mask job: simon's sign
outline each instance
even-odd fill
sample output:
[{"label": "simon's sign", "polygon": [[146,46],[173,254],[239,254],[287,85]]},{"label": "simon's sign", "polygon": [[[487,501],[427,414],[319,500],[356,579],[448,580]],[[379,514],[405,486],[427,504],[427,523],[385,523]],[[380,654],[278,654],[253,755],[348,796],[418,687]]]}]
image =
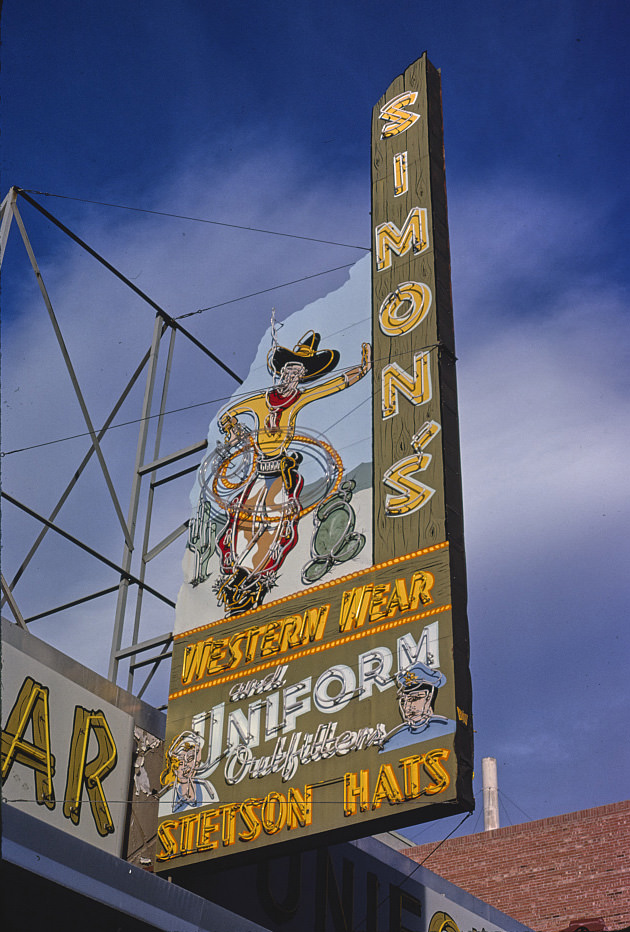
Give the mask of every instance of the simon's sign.
[{"label": "simon's sign", "polygon": [[424,56],[397,78],[374,109],[372,124],[372,315],[349,286],[271,327],[247,380],[210,426],[209,453],[199,470],[177,611],[158,832],[158,868],[170,871],[192,862],[247,853],[278,842],[312,843],[325,831],[327,843],[472,809],[472,725],[453,328],[439,74]]}]

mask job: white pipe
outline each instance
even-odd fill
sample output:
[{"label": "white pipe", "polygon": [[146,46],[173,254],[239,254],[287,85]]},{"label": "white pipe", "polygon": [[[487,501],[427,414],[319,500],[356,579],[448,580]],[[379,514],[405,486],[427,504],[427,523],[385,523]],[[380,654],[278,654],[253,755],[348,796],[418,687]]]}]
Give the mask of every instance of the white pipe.
[{"label": "white pipe", "polygon": [[495,758],[490,757],[482,758],[482,775],[484,818],[484,831],[490,831],[499,828],[498,786],[497,771],[497,763]]}]

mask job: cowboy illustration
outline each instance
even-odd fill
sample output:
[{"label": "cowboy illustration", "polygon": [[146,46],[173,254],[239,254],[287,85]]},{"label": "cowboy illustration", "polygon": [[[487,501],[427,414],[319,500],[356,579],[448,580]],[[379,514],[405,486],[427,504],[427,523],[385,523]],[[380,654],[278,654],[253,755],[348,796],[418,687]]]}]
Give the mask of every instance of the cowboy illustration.
[{"label": "cowboy illustration", "polygon": [[439,670],[435,670],[418,661],[394,676],[397,687],[397,696],[402,722],[386,735],[381,747],[381,752],[399,749],[419,741],[441,737],[455,731],[455,722],[443,716],[435,714],[434,709],[438,691],[446,682],[446,677]]},{"label": "cowboy illustration", "polygon": [[[330,379],[323,378],[338,366],[339,352],[333,349],[320,349],[321,335],[310,330],[291,350],[274,342],[268,356],[268,368],[275,381],[270,388],[251,394],[231,405],[220,415],[218,424],[226,439],[202,467],[206,474],[201,482],[214,504],[226,513],[226,523],[216,539],[221,571],[214,590],[227,615],[239,614],[260,604],[275,583],[277,572],[297,542],[299,518],[303,512],[300,497],[305,482],[299,470],[304,455],[296,448],[298,442],[326,446],[315,438],[296,434],[298,416],[306,405],[348,388],[365,376],[371,369],[371,346],[363,343],[361,364],[346,369]],[[245,418],[252,426],[248,426],[239,418]],[[330,456],[331,448],[321,456]]]}]

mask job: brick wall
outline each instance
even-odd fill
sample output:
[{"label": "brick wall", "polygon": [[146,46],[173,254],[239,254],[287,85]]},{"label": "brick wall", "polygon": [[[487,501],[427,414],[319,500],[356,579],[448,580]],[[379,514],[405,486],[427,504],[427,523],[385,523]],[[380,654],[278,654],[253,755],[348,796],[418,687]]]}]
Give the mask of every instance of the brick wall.
[{"label": "brick wall", "polygon": [[[539,932],[557,932],[568,927],[570,921],[588,917],[601,917],[610,931],[630,926],[630,801],[613,804],[446,841],[424,864],[427,868]],[[421,863],[435,847],[433,843],[406,849],[402,853]]]}]

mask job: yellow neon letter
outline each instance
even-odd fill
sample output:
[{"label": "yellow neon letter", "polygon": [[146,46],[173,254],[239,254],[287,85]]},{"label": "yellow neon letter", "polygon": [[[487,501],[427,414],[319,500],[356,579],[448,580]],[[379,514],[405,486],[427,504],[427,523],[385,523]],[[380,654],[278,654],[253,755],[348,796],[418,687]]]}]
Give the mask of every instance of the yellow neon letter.
[{"label": "yellow neon letter", "polygon": [[[1,740],[2,774],[2,783],[6,780],[13,765],[16,762],[32,769],[35,774],[35,786],[37,803],[51,810],[56,806],[52,778],[55,771],[55,759],[51,752],[48,694],[50,689],[36,682],[30,677],[26,677],[21,687],[15,703],[8,716]],[[30,721],[32,727],[33,743],[24,739],[24,735]]]},{"label": "yellow neon letter", "polygon": [[411,799],[419,797],[422,793],[420,781],[420,767],[424,762],[425,756],[413,755],[399,760],[403,769],[404,779],[404,790],[406,799]]},{"label": "yellow neon letter", "polygon": [[181,833],[181,855],[189,854],[194,852],[197,846],[197,836],[199,827],[200,817],[200,813],[194,814],[195,813],[181,817],[179,821]]},{"label": "yellow neon letter", "polygon": [[422,507],[436,491],[412,477],[414,473],[425,470],[431,461],[431,455],[422,452],[440,430],[440,425],[433,421],[427,421],[411,440],[411,444],[417,454],[405,458],[392,465],[385,473],[383,477],[384,484],[393,490],[397,495],[387,495],[385,506],[386,514],[391,517],[396,517],[410,514]]},{"label": "yellow neon letter", "polygon": [[382,332],[391,337],[400,336],[413,330],[426,316],[432,304],[432,296],[430,288],[425,283],[413,282],[406,282],[397,286],[396,290],[388,295],[382,303],[379,313],[379,321]]},{"label": "yellow neon letter", "polygon": [[380,808],[381,803],[383,799],[387,798],[391,805],[403,802],[403,796],[396,777],[390,764],[385,764],[381,766],[378,776],[372,802],[372,809]]},{"label": "yellow neon letter", "polygon": [[179,820],[171,820],[160,823],[157,831],[158,839],[162,845],[162,850],[158,851],[156,855],[158,860],[166,860],[177,856],[178,852],[178,845],[173,833],[177,828],[179,824]]},{"label": "yellow neon letter", "polygon": [[418,571],[413,574],[410,587],[410,610],[416,610],[421,602],[424,605],[434,602],[431,592],[435,582],[435,578],[433,574],[427,571]]},{"label": "yellow neon letter", "polygon": [[369,584],[365,586],[343,592],[340,614],[339,628],[340,632],[344,632],[351,628],[357,628],[362,626],[365,622],[370,604],[373,591],[373,584]]},{"label": "yellow neon letter", "polygon": [[409,112],[403,109],[406,106],[412,106],[416,101],[419,94],[415,91],[405,91],[385,103],[381,109],[379,115],[380,119],[389,120],[382,129],[381,136],[382,139],[389,138],[404,132],[409,128],[420,118],[419,114]]},{"label": "yellow neon letter", "polygon": [[441,762],[448,759],[450,752],[448,749],[442,749],[438,748],[430,751],[424,755],[423,766],[428,775],[435,781],[427,786],[423,792],[427,795],[434,795],[443,791],[450,785],[450,776]]},{"label": "yellow neon letter", "polygon": [[393,160],[394,182],[394,196],[397,197],[407,192],[408,188],[407,151],[395,155]]},{"label": "yellow neon letter", "polygon": [[360,801],[360,811],[363,812],[369,810],[369,770],[365,769],[360,771],[360,775],[354,772],[348,772],[344,774],[344,816],[350,816],[357,813],[357,797]]},{"label": "yellow neon letter", "polygon": [[428,249],[427,218],[427,208],[414,207],[410,211],[401,230],[392,222],[384,222],[375,226],[375,246],[377,270],[382,271],[390,267],[392,263],[391,253],[401,256],[412,249],[415,257]]},{"label": "yellow neon letter", "polygon": [[275,834],[283,828],[286,822],[287,816],[287,802],[285,796],[277,792],[273,791],[268,793],[263,802],[261,810],[261,819],[264,831],[270,835]]},{"label": "yellow neon letter", "polygon": [[[93,816],[98,833],[103,837],[114,832],[115,828],[102,786],[102,781],[115,767],[117,760],[117,748],[103,711],[91,711],[76,705],[68,765],[67,783],[64,798],[63,815],[74,823],[79,825],[83,784],[85,784]],[[95,735],[98,745],[97,756],[87,763],[87,753],[91,731]]]},{"label": "yellow neon letter", "polygon": [[182,669],[181,681],[185,686],[194,679],[198,679],[205,673],[205,669],[210,658],[210,654],[214,643],[213,638],[210,637],[206,639],[189,645],[185,648]]},{"label": "yellow neon letter", "polygon": [[432,394],[430,366],[430,357],[428,352],[419,351],[414,356],[414,366],[413,375],[408,374],[397,363],[391,363],[382,369],[382,419],[387,419],[398,414],[398,394],[399,390],[415,406],[428,402],[431,398]]},{"label": "yellow neon letter", "polygon": [[312,825],[313,807],[313,787],[310,785],[305,785],[304,798],[296,788],[289,788],[287,796],[287,803],[289,808],[288,819],[288,828],[291,829],[295,828],[299,825],[303,827]]}]

